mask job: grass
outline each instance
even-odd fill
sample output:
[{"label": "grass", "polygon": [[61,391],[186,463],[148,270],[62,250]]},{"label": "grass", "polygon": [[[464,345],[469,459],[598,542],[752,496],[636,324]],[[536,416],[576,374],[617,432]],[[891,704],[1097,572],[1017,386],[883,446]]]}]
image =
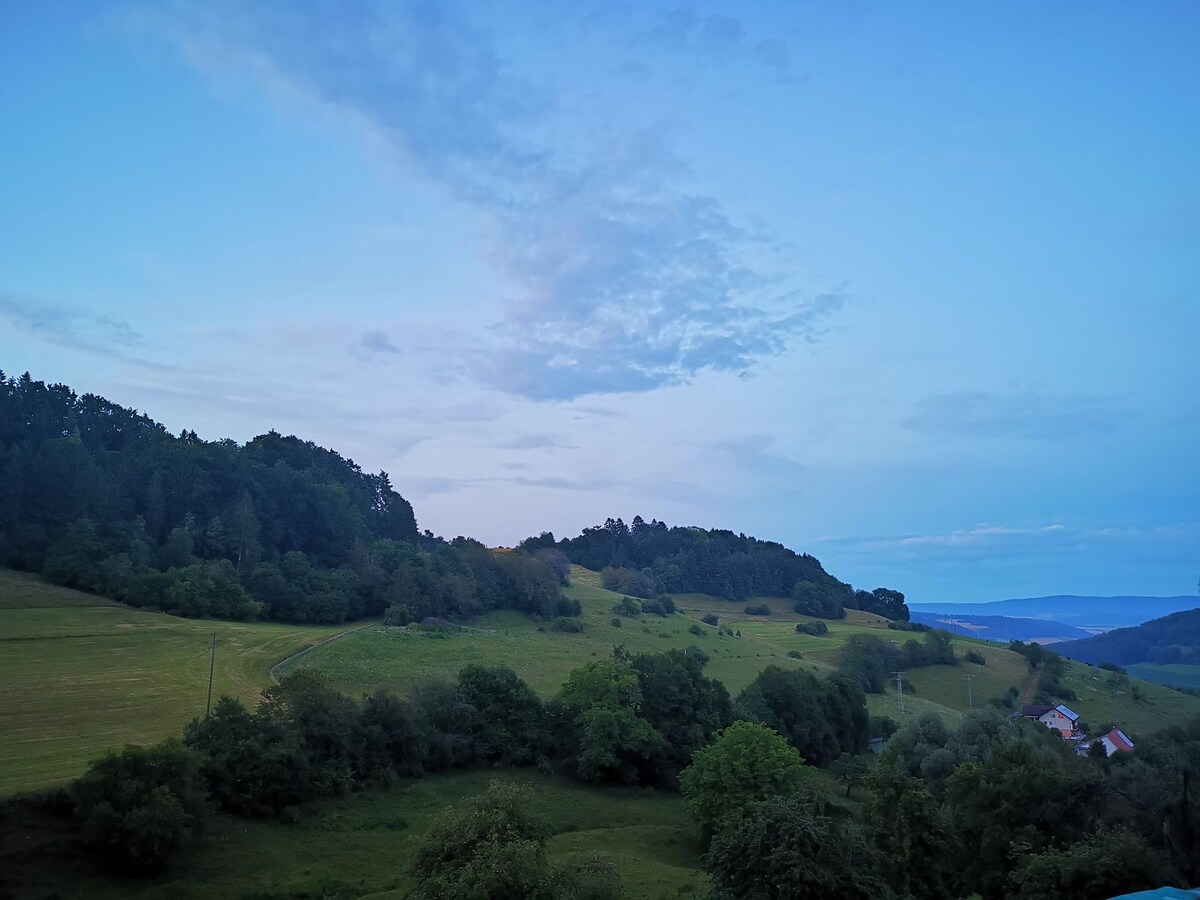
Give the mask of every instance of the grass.
[{"label": "grass", "polygon": [[1165,686],[1145,681],[1137,681],[1143,699],[1135,699],[1129,687],[1115,688],[1110,684],[1110,672],[1083,663],[1071,661],[1068,665],[1064,684],[1076,692],[1077,699],[1066,704],[1095,730],[1106,724],[1115,724],[1135,740],[1159,729],[1183,722],[1200,714],[1200,698],[1177,691]]},{"label": "grass", "polygon": [[0,831],[0,848],[16,846],[18,838],[25,838],[18,853],[0,851],[0,868],[12,882],[8,889],[16,896],[38,898],[79,896],[79,886],[86,883],[89,900],[171,898],[175,900],[234,900],[259,894],[277,897],[306,893],[312,897],[343,896],[375,900],[401,900],[413,885],[407,870],[415,849],[434,815],[446,806],[482,792],[492,778],[529,784],[533,789],[535,810],[550,822],[554,833],[548,844],[550,858],[559,863],[578,852],[599,853],[621,870],[628,898],[674,898],[699,895],[708,882],[700,869],[698,838],[680,796],[636,787],[595,789],[531,771],[477,772],[430,777],[402,784],[393,789],[308,806],[297,825],[213,816],[201,846],[163,877],[135,880],[106,875],[51,821],[19,835]]},{"label": "grass", "polygon": [[92,758],[128,743],[151,743],[178,734],[193,717],[203,713],[207,688],[210,642],[215,631],[218,642],[213,697],[224,693],[254,701],[268,682],[270,665],[316,640],[344,630],[344,626],[306,627],[264,623],[204,622],[131,609],[82,592],[50,586],[31,576],[0,570],[0,761],[0,795],[58,785],[80,774]]},{"label": "grass", "polygon": [[[795,633],[796,622],[816,620],[793,613],[788,602],[777,598],[755,598],[747,603],[766,603],[773,608],[772,616],[748,616],[742,611],[746,603],[733,603],[702,595],[676,595],[681,614],[668,617],[649,615],[636,619],[620,618],[620,627],[612,626],[613,607],[622,596],[602,589],[597,573],[575,567],[566,593],[581,603],[583,632],[564,634],[513,611],[497,611],[476,619],[468,626],[440,633],[376,626],[323,646],[283,667],[283,675],[302,667],[320,671],[352,694],[382,688],[403,694],[417,681],[433,677],[454,678],[464,666],[474,663],[508,666],[545,696],[556,692],[572,669],[609,654],[617,644],[633,652],[655,652],[697,646],[711,657],[706,673],[722,681],[733,694],[742,689],[767,665],[806,666],[822,671],[830,669],[842,638],[853,633],[886,633],[886,619],[852,610],[844,622],[829,623],[830,634],[819,638]],[[739,632],[741,637],[718,633],[718,629],[699,621],[708,613],[718,614],[721,626]],[[786,655],[793,650],[801,652],[800,661]]]},{"label": "grass", "polygon": [[1200,689],[1200,666],[1176,664],[1160,665],[1148,663],[1130,665],[1126,667],[1130,675],[1137,678],[1165,685],[1194,689]]}]

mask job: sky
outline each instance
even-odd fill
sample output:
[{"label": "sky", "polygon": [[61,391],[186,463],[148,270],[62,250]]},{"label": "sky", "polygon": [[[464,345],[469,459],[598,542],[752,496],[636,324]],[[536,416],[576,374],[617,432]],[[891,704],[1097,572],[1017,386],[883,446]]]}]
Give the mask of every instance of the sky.
[{"label": "sky", "polygon": [[0,3],[0,369],[74,387],[143,411],[172,429],[243,441],[271,429],[300,435],[389,474],[426,529],[507,546],[546,529],[567,537],[610,516],[724,528],[786,543],[858,587],[894,586],[914,601],[979,601],[1051,594],[1190,594],[1200,575],[1200,165],[1200,7],[1193,2],[809,3],[283,2],[64,2]]}]

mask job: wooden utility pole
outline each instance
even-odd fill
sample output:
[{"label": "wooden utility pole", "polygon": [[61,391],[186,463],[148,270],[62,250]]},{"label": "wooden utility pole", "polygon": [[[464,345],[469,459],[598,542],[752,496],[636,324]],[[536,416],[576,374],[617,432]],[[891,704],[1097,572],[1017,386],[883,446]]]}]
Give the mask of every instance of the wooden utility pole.
[{"label": "wooden utility pole", "polygon": [[216,633],[214,632],[212,636],[210,655],[210,672],[208,684],[208,690],[206,706],[206,718],[209,716],[211,708],[211,699],[214,675],[215,667]]},{"label": "wooden utility pole", "polygon": [[975,676],[972,674],[968,674],[964,676],[967,683],[967,688],[969,707],[973,709],[972,681]]}]

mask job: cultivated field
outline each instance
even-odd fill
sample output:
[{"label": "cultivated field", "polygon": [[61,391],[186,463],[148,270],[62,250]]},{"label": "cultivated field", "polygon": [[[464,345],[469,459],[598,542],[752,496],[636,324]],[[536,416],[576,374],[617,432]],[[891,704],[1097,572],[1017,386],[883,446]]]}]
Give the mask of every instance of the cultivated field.
[{"label": "cultivated field", "polygon": [[344,626],[306,627],[271,624],[196,621],[127,608],[81,592],[50,586],[32,577],[0,569],[0,796],[62,783],[82,773],[90,759],[127,743],[152,743],[178,734],[193,717],[203,714],[207,688],[210,642],[215,631],[218,642],[214,697],[224,693],[253,700],[267,684],[270,665],[311,643],[343,630]]}]

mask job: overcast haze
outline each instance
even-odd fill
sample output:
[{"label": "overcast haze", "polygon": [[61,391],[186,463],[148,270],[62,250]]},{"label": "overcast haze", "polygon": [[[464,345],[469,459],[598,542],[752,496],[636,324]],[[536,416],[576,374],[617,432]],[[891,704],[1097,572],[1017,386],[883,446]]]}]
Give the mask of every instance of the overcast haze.
[{"label": "overcast haze", "polygon": [[718,5],[491,3],[81,3],[4,3],[0,15],[0,368],[102,394],[179,429],[243,441],[272,427],[335,448],[369,470],[386,469],[426,529],[505,545],[548,528],[563,537],[612,515],[731,528],[811,552],[856,587],[895,586],[916,602],[1056,594],[1186,594],[1196,589],[1200,563],[1200,8],[1194,3],[761,3]]}]

